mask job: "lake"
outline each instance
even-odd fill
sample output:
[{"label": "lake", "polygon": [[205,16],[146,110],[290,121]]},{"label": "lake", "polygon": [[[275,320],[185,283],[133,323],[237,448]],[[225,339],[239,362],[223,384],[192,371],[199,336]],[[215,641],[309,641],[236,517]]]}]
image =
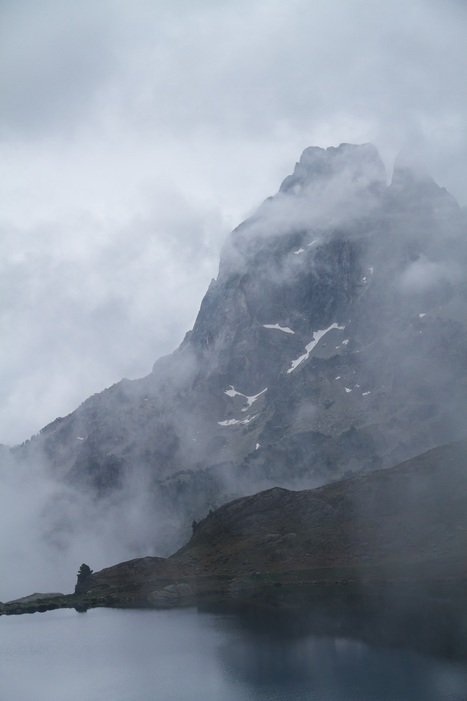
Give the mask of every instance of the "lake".
[{"label": "lake", "polygon": [[458,662],[438,659],[408,651],[367,644],[345,637],[318,635],[309,632],[296,615],[289,620],[285,614],[267,613],[260,619],[247,613],[203,613],[192,608],[170,611],[93,609],[81,614],[65,609],[44,613],[0,618],[0,701],[462,701],[467,700],[467,667]]}]

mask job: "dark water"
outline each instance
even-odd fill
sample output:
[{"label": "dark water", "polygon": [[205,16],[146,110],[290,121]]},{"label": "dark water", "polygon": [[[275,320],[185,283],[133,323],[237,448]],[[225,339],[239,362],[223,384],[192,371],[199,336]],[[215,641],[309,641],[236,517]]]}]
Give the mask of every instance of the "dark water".
[{"label": "dark water", "polygon": [[348,638],[311,634],[294,618],[290,625],[284,615],[276,626],[275,613],[268,614],[268,626],[250,615],[200,613],[195,609],[168,611],[147,611],[94,609],[82,614],[67,610],[0,618],[0,701],[355,701],[467,701],[467,667],[458,662],[438,659],[413,652],[368,645]]}]

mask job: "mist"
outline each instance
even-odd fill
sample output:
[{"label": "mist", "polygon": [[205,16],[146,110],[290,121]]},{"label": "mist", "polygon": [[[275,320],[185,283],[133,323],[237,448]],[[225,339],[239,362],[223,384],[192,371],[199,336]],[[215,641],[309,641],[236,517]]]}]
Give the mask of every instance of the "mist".
[{"label": "mist", "polygon": [[292,169],[295,157],[307,147],[370,142],[378,147],[389,174],[395,155],[401,150],[417,161],[465,205],[467,176],[466,105],[463,77],[466,71],[465,35],[466,11],[462,2],[421,1],[376,6],[367,0],[276,3],[237,1],[222,9],[210,1],[194,6],[180,0],[167,7],[161,2],[83,2],[77,7],[52,0],[2,3],[2,120],[0,125],[2,278],[0,376],[1,382],[0,443],[20,443],[58,416],[66,415],[88,396],[123,378],[145,376],[157,358],[173,350],[193,323],[201,297],[217,270],[218,254],[227,232],[242,222]]},{"label": "mist", "polygon": [[33,464],[4,460],[0,469],[0,559],[3,564],[0,585],[0,600],[5,601],[28,595],[34,591],[72,593],[74,589],[78,569],[83,561],[96,571],[121,561],[149,555],[168,556],[173,545],[174,518],[155,497],[141,473],[136,475],[106,498],[99,499],[90,491],[81,490],[54,479],[44,465],[37,461]]},{"label": "mist", "polygon": [[[415,175],[405,180],[397,172],[391,185],[375,147],[343,145],[327,150],[307,149],[276,195],[266,201],[228,239],[222,251],[219,276],[209,287],[193,328],[177,352],[158,361],[151,373],[139,380],[125,380],[86,400],[71,415],[55,421],[13,452],[2,468],[2,559],[9,563],[3,599],[42,589],[70,591],[81,561],[96,569],[144,555],[169,555],[190,536],[189,524],[227,500],[274,486],[310,488],[361,469],[392,465],[436,444],[462,436],[462,402],[454,385],[459,359],[453,351],[445,364],[433,359],[448,357],[445,348],[456,329],[445,306],[454,298],[462,305],[461,271],[466,242],[462,216],[442,187]],[[196,260],[196,252],[179,237],[177,245],[188,264]],[[140,273],[153,262],[141,254],[138,236],[133,239]],[[427,412],[437,419],[432,428],[420,423]],[[368,438],[368,424],[382,423]],[[293,469],[289,469],[289,450],[294,457]],[[281,322],[290,333],[273,327]],[[450,246],[443,245],[445,227]],[[424,204],[429,194],[434,204]]]},{"label": "mist", "polygon": [[[420,174],[428,173],[463,205],[467,205],[467,102],[464,91],[466,10],[462,2],[430,0],[377,6],[367,0],[276,3],[238,0],[224,9],[211,2],[196,7],[179,0],[167,7],[157,2],[86,2],[75,5],[48,1],[2,4],[2,93],[5,105],[0,126],[1,270],[0,321],[0,442],[19,445],[35,434],[39,450],[12,464],[3,452],[0,476],[0,556],[3,566],[0,600],[40,591],[72,591],[78,566],[84,561],[95,570],[136,556],[169,554],[189,533],[189,522],[219,504],[214,489],[229,497],[287,482],[281,453],[267,452],[275,426],[287,426],[297,455],[316,455],[316,472],[292,477],[294,488],[322,484],[324,469],[317,440],[300,443],[299,430],[326,434],[333,420],[342,432],[351,430],[348,417],[383,416],[386,397],[392,392],[401,402],[401,417],[387,434],[400,440],[386,464],[406,456],[404,422],[411,422],[402,380],[387,388],[388,376],[377,376],[386,353],[418,387],[420,404],[438,396],[446,406],[456,390],[449,364],[458,368],[453,345],[463,307],[452,290],[462,279],[464,245],[456,225],[424,250],[404,249],[404,230],[396,243],[406,262],[376,288],[379,260],[392,261],[393,247],[376,228],[374,244],[338,295],[312,320],[306,316],[305,291],[288,319],[287,296],[281,289],[271,306],[268,285],[289,288],[306,277],[308,296],[333,274],[333,244],[349,236],[348,254],[357,256],[359,238],[370,234],[368,220],[379,217],[382,193],[391,181],[394,160]],[[198,327],[174,360],[162,361],[150,376],[154,361],[172,352],[194,325],[205,290],[219,269],[247,278],[255,251],[263,256],[256,282],[250,275],[255,324],[246,324],[252,308],[231,288],[221,305],[208,307],[219,289],[213,282]],[[384,345],[375,361],[362,353],[358,368],[339,385],[351,318],[341,304],[351,286],[362,308],[372,298],[354,331],[358,342],[373,343],[371,322],[380,314],[379,329],[389,320]],[[369,170],[341,160],[327,178],[310,179],[309,165],[317,153],[308,146],[335,147],[341,143],[374,144],[380,154]],[[429,357],[431,337],[443,332],[448,362],[435,368],[408,348],[395,307],[411,310],[421,333],[430,312],[443,302],[442,320],[420,334]],[[98,496],[88,484],[65,479],[88,451],[100,471],[115,452],[124,456],[119,485]],[[291,388],[311,387],[309,364],[337,349],[336,371],[322,385],[332,396],[324,412],[319,391],[294,403]],[[308,358],[282,381],[278,374],[303,355],[319,324],[321,330],[337,325]],[[433,430],[433,440],[462,433],[464,415],[451,416]],[[250,397],[268,388],[247,415],[225,392],[230,386]],[[147,380],[121,385],[105,399],[94,398],[100,420],[84,400],[122,380]],[[333,478],[353,471],[361,456],[353,433],[349,436],[357,445],[348,465],[335,461]],[[213,378],[196,401],[188,396],[195,383],[202,384],[209,370]],[[230,365],[227,351],[235,340],[243,355]],[[291,248],[277,258],[277,240],[289,236]],[[249,475],[245,486],[231,468],[235,462]],[[65,421],[41,435],[39,430],[61,416]],[[376,435],[375,452],[385,449],[386,436]],[[167,509],[163,494],[169,494],[180,511]],[[193,504],[187,508],[186,484],[193,486]],[[281,323],[295,334],[264,328]],[[129,435],[141,443],[135,459]],[[44,445],[55,455],[52,469]],[[118,435],[117,449],[107,436]],[[185,350],[196,342],[197,355]],[[155,428],[151,417],[164,417]],[[260,341],[263,355],[253,353]],[[449,207],[437,214],[442,222]]]}]

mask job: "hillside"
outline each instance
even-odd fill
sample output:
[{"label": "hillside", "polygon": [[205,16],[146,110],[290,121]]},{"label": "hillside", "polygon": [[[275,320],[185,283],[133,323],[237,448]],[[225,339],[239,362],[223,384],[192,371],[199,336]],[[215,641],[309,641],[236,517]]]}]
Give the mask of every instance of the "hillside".
[{"label": "hillside", "polygon": [[92,574],[78,596],[6,605],[4,613],[21,613],[24,609],[45,611],[48,607],[109,605],[166,607],[194,603],[250,599],[265,601],[299,592],[308,596],[311,587],[338,583],[348,586],[412,583],[419,594],[435,582],[435,589],[465,589],[467,582],[467,473],[466,465],[467,440],[433,449],[393,468],[377,471],[310,490],[294,491],[276,488],[226,504],[194,526],[194,533],[188,542],[169,558],[146,557],[119,564]]},{"label": "hillside", "polygon": [[91,590],[124,585],[147,593],[158,579],[190,580],[191,585],[202,590],[204,578],[221,577],[231,582],[232,578],[269,574],[287,577],[291,575],[326,581],[338,579],[410,579],[467,578],[467,464],[467,442],[463,441],[434,449],[392,468],[338,482],[315,489],[295,492],[276,488],[226,504],[200,521],[188,543],[168,559],[146,558],[109,568],[93,575]]}]

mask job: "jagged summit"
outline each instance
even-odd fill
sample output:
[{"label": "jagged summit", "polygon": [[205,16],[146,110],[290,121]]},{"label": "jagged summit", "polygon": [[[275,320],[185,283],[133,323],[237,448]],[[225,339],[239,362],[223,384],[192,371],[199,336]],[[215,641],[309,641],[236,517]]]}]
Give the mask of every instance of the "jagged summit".
[{"label": "jagged summit", "polygon": [[467,411],[467,290],[465,284],[467,237],[464,217],[452,197],[438,185],[396,168],[392,184],[387,186],[383,165],[374,146],[343,144],[335,149],[306,148],[292,175],[286,178],[277,194],[264,202],[255,214],[234,231],[223,249],[218,278],[210,284],[193,328],[177,351],[157,362],[150,376],[133,382],[124,381],[89,399],[67,417],[55,421],[15,453],[25,459],[40,456],[59,479],[98,495],[128,489],[135,479],[142,479],[157,503],[167,505],[175,515],[176,524],[187,523],[228,499],[275,486],[309,488],[358,471],[391,466],[420,452],[464,436]]},{"label": "jagged summit", "polygon": [[280,188],[281,192],[296,191],[304,186],[319,182],[321,184],[334,178],[344,176],[361,184],[383,186],[387,183],[385,169],[377,150],[372,144],[355,145],[344,143],[336,147],[330,147],[326,149],[311,146],[305,149],[299,161],[295,166],[293,174],[286,177]]}]

